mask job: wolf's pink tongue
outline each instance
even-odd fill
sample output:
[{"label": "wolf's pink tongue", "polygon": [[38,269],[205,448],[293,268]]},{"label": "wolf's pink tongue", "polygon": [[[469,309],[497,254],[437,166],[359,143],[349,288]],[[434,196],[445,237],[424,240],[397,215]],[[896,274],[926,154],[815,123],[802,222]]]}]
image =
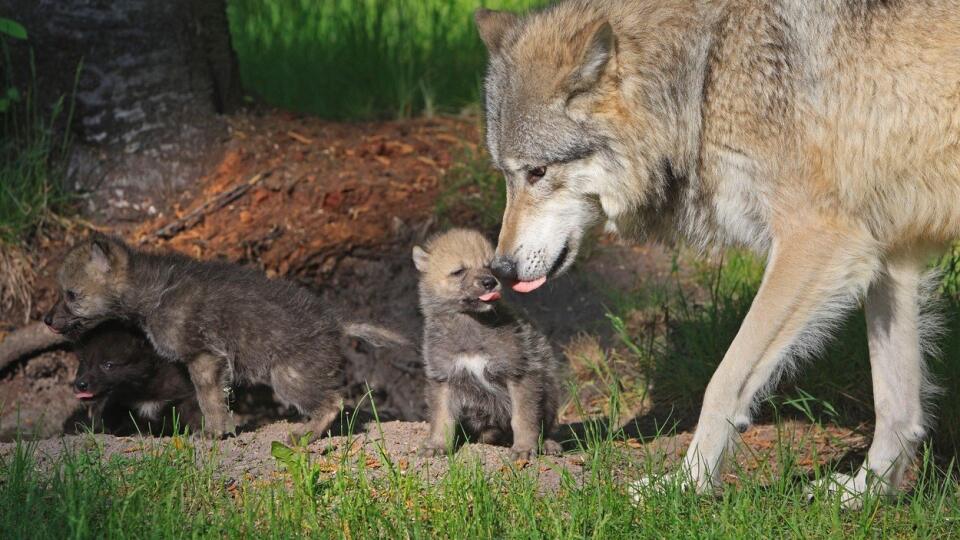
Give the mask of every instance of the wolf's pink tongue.
[{"label": "wolf's pink tongue", "polygon": [[484,302],[489,302],[497,300],[501,298],[501,296],[499,292],[494,291],[480,296],[479,295],[478,299]]},{"label": "wolf's pink tongue", "polygon": [[514,291],[521,293],[528,293],[540,287],[546,282],[547,278],[545,276],[533,281],[522,281],[515,283],[512,287]]},{"label": "wolf's pink tongue", "polygon": [[75,395],[76,398],[81,399],[89,399],[94,397],[94,394],[90,392],[77,392]]}]

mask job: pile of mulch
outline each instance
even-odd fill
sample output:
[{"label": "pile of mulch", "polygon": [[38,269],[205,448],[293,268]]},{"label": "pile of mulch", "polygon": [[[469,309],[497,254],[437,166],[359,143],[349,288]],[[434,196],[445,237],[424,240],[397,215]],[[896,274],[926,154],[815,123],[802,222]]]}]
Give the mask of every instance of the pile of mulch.
[{"label": "pile of mulch", "polygon": [[200,258],[216,258],[257,265],[272,275],[294,275],[307,281],[330,275],[344,256],[353,252],[386,250],[388,244],[404,241],[429,226],[444,176],[461,153],[475,151],[480,123],[474,118],[435,118],[371,124],[332,123],[276,111],[268,115],[243,114],[230,119],[231,137],[220,165],[156,216],[128,233],[128,237],[141,243],[169,247]]}]

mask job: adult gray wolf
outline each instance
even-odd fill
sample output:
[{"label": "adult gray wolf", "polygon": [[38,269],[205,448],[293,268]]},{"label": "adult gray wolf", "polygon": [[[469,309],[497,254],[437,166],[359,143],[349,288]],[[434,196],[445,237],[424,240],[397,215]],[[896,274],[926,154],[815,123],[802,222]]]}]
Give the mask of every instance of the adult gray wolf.
[{"label": "adult gray wolf", "polygon": [[269,384],[278,400],[310,418],[304,427],[316,437],[325,433],[340,412],[344,382],[344,361],[341,345],[344,335],[366,339],[376,346],[391,341],[403,345],[404,337],[369,324],[346,323],[314,294],[288,281],[269,279],[261,273],[235,264],[196,260],[177,253],[153,253],[134,249],[119,239],[97,234],[89,241],[74,247],[66,256],[58,273],[60,298],[44,319],[54,332],[78,336],[101,321],[115,319],[129,321],[142,329],[159,355],[169,360],[186,363],[204,419],[203,431],[217,436],[235,433],[236,426],[225,399],[235,383]]},{"label": "adult gray wolf", "polygon": [[491,54],[486,81],[486,142],[493,162],[507,177],[507,202],[494,269],[523,293],[572,266],[585,231],[598,220],[627,237],[684,238],[697,245],[739,244],[768,256],[763,282],[743,325],[707,388],[697,430],[684,461],[684,477],[700,491],[713,487],[735,430],[747,430],[756,401],[796,359],[818,349],[832,323],[861,301],[865,304],[876,411],[876,434],[862,469],[852,477],[840,475],[828,484],[848,495],[894,492],[925,433],[924,397],[928,393],[922,348],[926,325],[919,310],[925,262],[960,234],[960,0],[570,0],[526,16],[478,10],[478,29]]},{"label": "adult gray wolf", "polygon": [[430,385],[430,436],[419,451],[423,454],[440,455],[453,446],[458,421],[471,436],[487,444],[510,443],[513,458],[531,459],[541,448],[546,453],[558,454],[562,448],[553,438],[562,394],[560,382],[562,367],[545,336],[499,301],[501,286],[488,267],[494,256],[493,245],[479,232],[465,229],[452,229],[431,239],[425,246],[412,248],[414,263],[420,274],[419,289],[420,305],[425,319],[423,345],[424,366]]}]

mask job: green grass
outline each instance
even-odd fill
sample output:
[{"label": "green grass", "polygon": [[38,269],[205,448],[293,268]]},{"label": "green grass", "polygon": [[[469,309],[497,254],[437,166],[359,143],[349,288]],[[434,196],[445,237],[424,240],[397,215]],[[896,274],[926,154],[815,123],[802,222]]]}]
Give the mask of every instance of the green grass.
[{"label": "green grass", "polygon": [[234,47],[237,52],[243,81],[247,91],[275,106],[334,119],[398,118],[425,113],[456,111],[478,102],[486,52],[474,28],[472,11],[481,6],[518,10],[541,4],[543,0],[272,0],[229,0],[228,10]]},{"label": "green grass", "polygon": [[499,229],[506,203],[506,188],[503,174],[491,168],[489,158],[482,150],[465,147],[461,156],[442,179],[440,193],[437,198],[435,210],[443,228],[455,226],[477,226],[490,235],[495,235]]},{"label": "green grass", "polygon": [[[585,447],[586,472],[579,478],[565,473],[555,494],[541,495],[536,482],[537,467],[486,474],[480,464],[464,454],[451,458],[450,470],[433,481],[378,456],[384,462],[377,475],[362,466],[342,466],[334,473],[322,473],[308,453],[282,476],[253,479],[228,479],[217,473],[218,451],[204,452],[165,440],[145,441],[151,450],[142,454],[115,454],[106,459],[92,438],[84,450],[66,451],[54,460],[41,461],[34,444],[20,442],[13,453],[0,459],[0,530],[5,538],[223,538],[227,537],[416,538],[759,538],[957,538],[960,515],[960,491],[926,460],[916,490],[894,501],[867,500],[863,512],[844,511],[836,498],[819,491],[809,503],[804,492],[810,483],[796,476],[789,450],[775,454],[786,474],[745,474],[739,486],[728,486],[717,496],[695,496],[667,483],[664,490],[644,490],[644,504],[634,505],[618,473],[660,472],[654,461],[632,457],[610,438],[588,442]],[[340,465],[354,462],[343,453]]]},{"label": "green grass", "polygon": [[[698,288],[707,291],[707,301],[695,303],[681,285],[656,297],[660,303],[655,309],[669,311],[668,328],[660,335],[627,329],[623,318],[631,309],[650,309],[649,300],[643,290],[633,295],[612,294],[613,312],[610,316],[623,344],[644,370],[653,402],[673,406],[683,413],[697,413],[709,380],[734,338],[759,286],[763,270],[762,262],[747,253],[729,251],[719,265],[704,265],[698,272]],[[769,417],[772,405],[778,407],[806,404],[817,419],[854,427],[873,420],[873,401],[865,320],[862,309],[854,312],[837,330],[821,355],[800,362],[797,369],[783,380],[760,413]],[[939,342],[941,352],[928,361],[932,378],[943,390],[930,405],[929,410],[936,419],[931,431],[934,452],[947,464],[960,454],[960,332],[960,251],[955,250],[938,263],[944,272],[938,298],[944,321],[944,334]]]}]

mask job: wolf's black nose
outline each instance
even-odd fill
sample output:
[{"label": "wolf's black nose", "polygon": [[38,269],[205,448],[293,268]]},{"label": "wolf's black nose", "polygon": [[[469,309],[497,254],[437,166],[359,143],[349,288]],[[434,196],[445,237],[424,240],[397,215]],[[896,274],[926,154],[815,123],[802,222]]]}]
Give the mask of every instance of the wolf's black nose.
[{"label": "wolf's black nose", "polygon": [[492,276],[486,276],[481,278],[480,282],[482,286],[485,290],[490,291],[496,288],[499,282]]},{"label": "wolf's black nose", "polygon": [[79,391],[85,391],[88,387],[88,383],[82,380],[76,380],[74,384],[75,388]]},{"label": "wolf's black nose", "polygon": [[508,283],[517,282],[517,265],[513,260],[506,257],[496,257],[490,266],[495,276]]},{"label": "wolf's black nose", "polygon": [[53,322],[53,317],[52,312],[49,312],[45,314],[43,321],[47,326],[52,326]]}]

